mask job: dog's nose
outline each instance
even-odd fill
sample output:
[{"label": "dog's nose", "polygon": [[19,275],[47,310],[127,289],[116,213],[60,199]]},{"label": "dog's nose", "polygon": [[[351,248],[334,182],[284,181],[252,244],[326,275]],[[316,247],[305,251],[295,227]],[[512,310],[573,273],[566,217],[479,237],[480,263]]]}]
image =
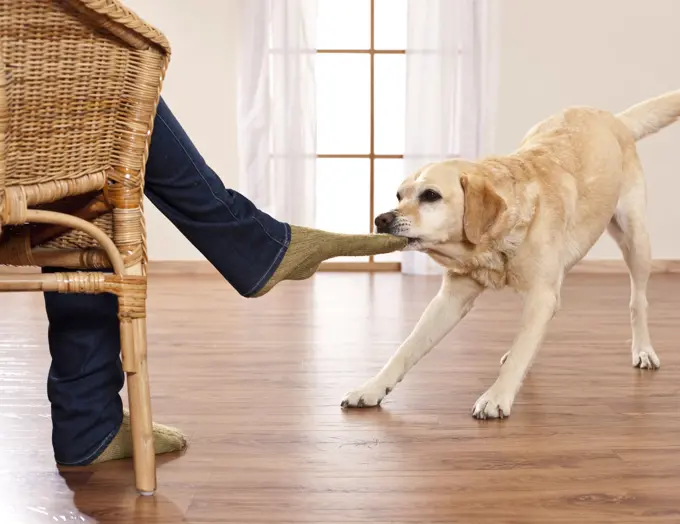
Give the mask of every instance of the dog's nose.
[{"label": "dog's nose", "polygon": [[392,212],[388,212],[379,215],[376,217],[374,222],[378,232],[380,233],[388,231],[390,226],[395,218],[395,214]]}]

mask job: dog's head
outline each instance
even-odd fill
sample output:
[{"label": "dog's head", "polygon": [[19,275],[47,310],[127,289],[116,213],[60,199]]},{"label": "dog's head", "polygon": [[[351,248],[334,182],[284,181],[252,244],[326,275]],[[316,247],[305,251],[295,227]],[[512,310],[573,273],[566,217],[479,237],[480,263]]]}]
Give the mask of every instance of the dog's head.
[{"label": "dog's head", "polygon": [[398,204],[396,208],[375,218],[376,231],[409,238],[409,249],[426,251],[442,244],[465,243],[476,245],[491,239],[497,234],[496,227],[507,208],[505,201],[496,191],[479,164],[459,160],[454,160],[427,165],[405,179],[397,191]]}]

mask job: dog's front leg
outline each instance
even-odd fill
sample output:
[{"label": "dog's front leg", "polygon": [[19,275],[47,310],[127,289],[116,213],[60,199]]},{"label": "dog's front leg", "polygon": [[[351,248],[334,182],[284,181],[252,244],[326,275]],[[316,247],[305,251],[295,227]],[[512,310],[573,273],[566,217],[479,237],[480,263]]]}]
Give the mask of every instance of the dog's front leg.
[{"label": "dog's front leg", "polygon": [[379,405],[384,397],[401,381],[407,372],[448,334],[468,312],[483,289],[478,283],[469,278],[446,274],[439,292],[426,309],[413,331],[378,374],[357,389],[347,394],[342,402],[342,407],[367,407]]},{"label": "dog's front leg", "polygon": [[474,417],[479,419],[496,418],[501,418],[509,416],[516,395],[536,353],[546,333],[548,324],[559,308],[559,286],[540,286],[528,292],[525,298],[520,330],[510,350],[505,357],[497,381],[476,401],[472,412]]}]

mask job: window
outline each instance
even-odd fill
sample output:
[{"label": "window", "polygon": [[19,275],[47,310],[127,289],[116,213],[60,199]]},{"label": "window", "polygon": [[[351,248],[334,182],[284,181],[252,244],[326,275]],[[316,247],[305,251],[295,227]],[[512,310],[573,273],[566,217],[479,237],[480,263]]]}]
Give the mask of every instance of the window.
[{"label": "window", "polygon": [[[406,69],[407,0],[318,0],[316,77],[317,89],[317,201],[316,226],[327,230],[351,233],[370,233],[375,215],[393,208],[396,202],[395,193],[403,175]],[[374,257],[343,257],[326,264],[326,269],[347,270],[399,270],[400,253],[393,253]]]}]

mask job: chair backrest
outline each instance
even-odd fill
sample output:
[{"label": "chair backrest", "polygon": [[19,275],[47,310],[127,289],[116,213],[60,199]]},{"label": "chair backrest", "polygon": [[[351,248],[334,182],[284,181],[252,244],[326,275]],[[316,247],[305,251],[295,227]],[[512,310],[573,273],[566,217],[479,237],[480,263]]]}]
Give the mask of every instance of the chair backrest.
[{"label": "chair backrest", "polygon": [[18,186],[29,188],[28,205],[34,205],[103,188],[108,180],[127,186],[139,186],[145,164],[153,118],[170,50],[166,38],[115,0],[0,0],[0,61],[5,71],[0,83],[0,142],[3,132],[1,122],[6,116],[6,128],[0,154],[0,188]]}]

